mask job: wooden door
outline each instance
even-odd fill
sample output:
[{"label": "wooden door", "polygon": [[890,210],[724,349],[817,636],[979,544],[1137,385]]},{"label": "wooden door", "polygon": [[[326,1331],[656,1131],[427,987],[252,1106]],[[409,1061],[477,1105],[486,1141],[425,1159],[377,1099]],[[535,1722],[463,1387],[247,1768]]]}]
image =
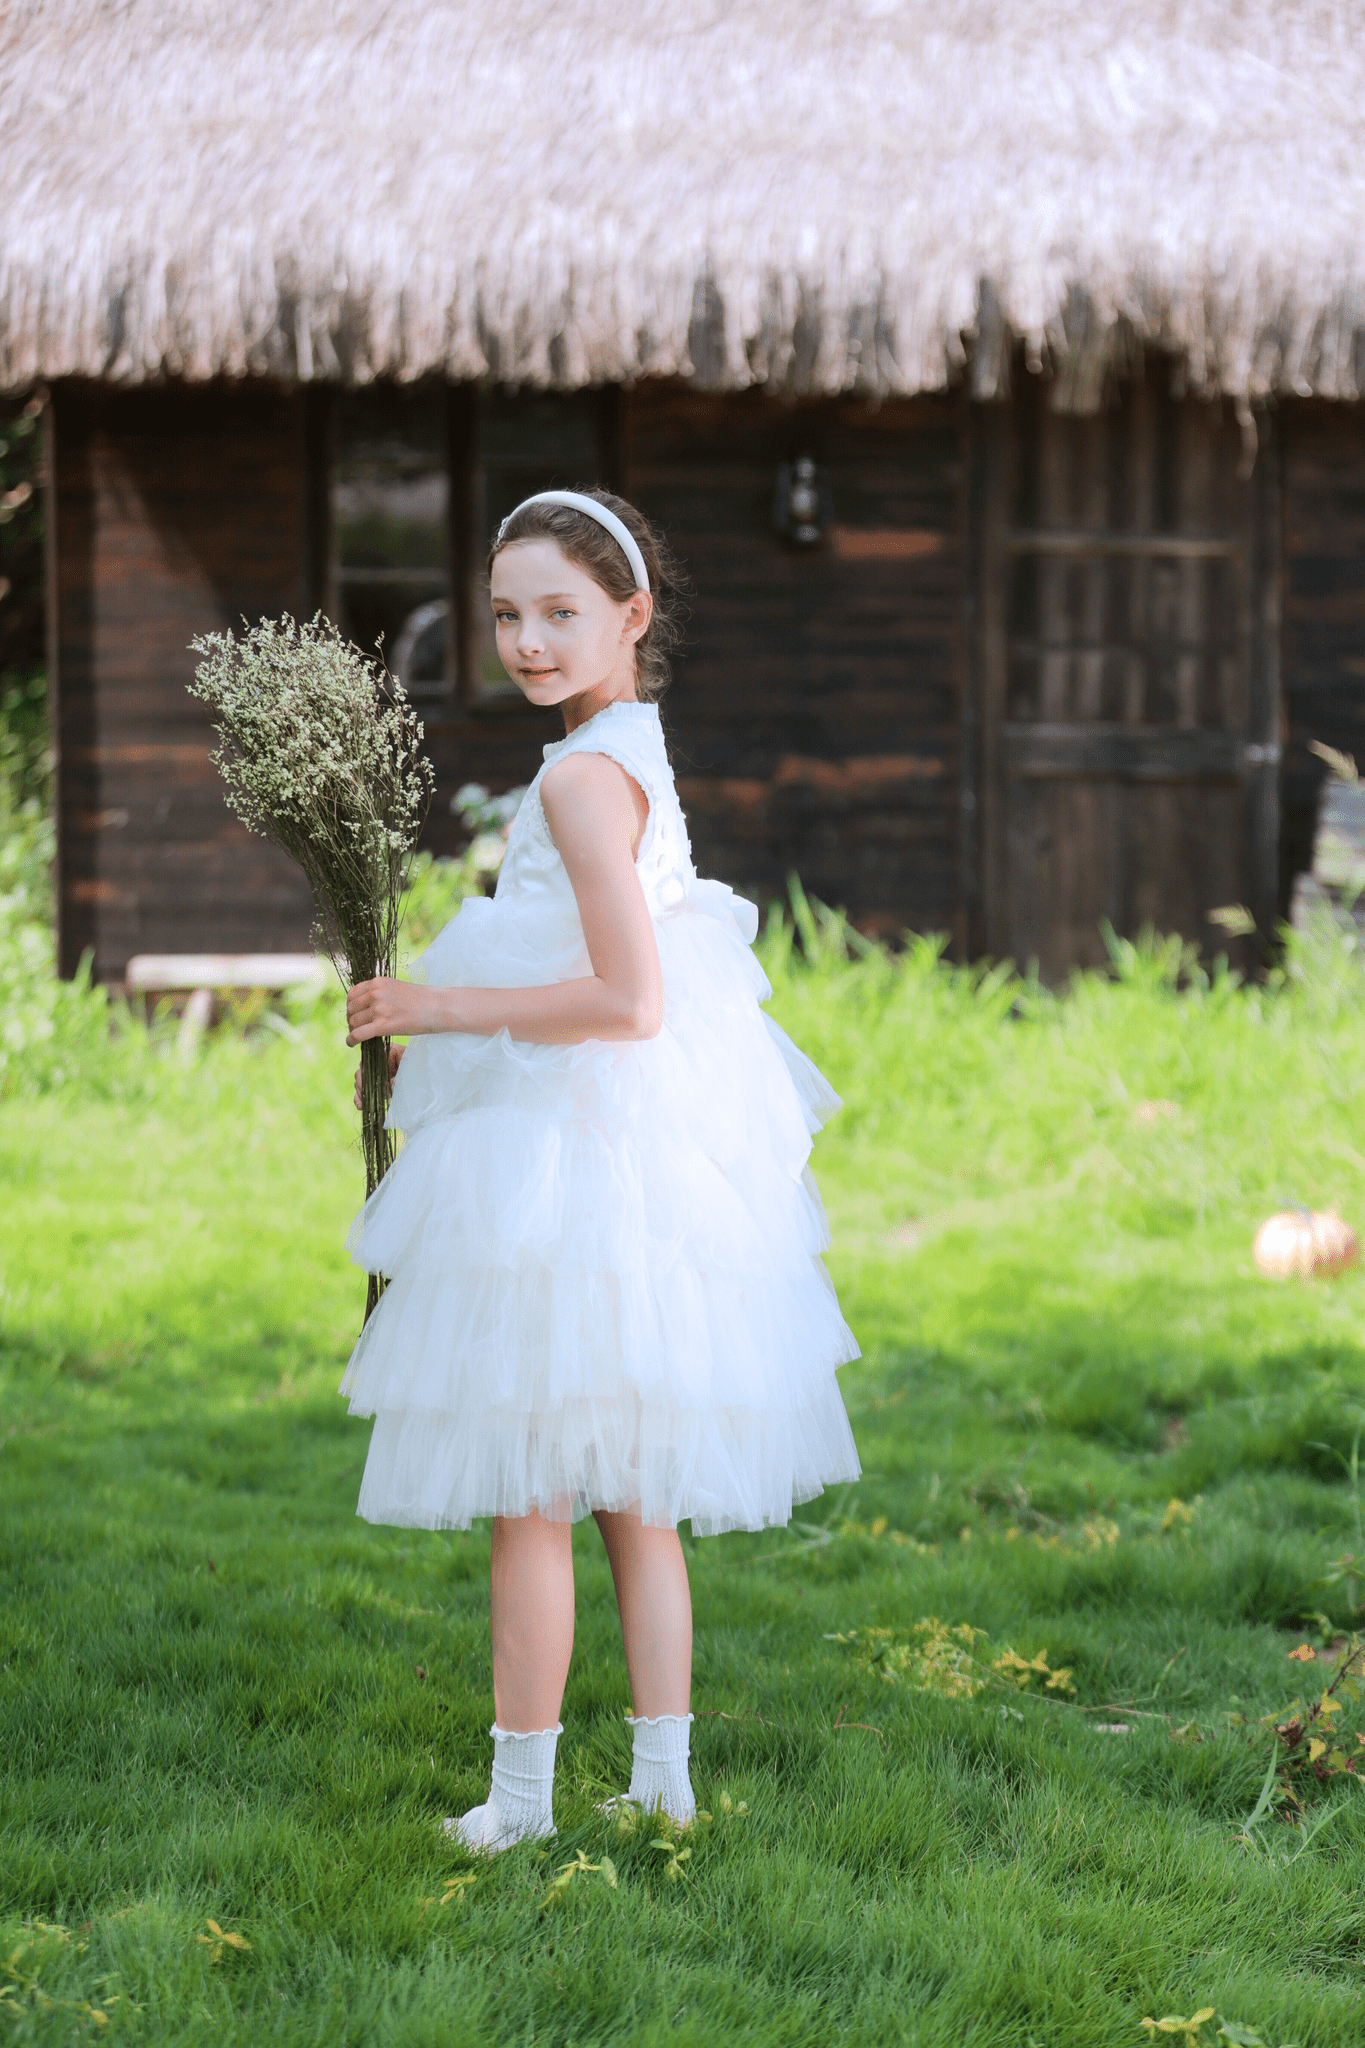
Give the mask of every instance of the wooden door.
[{"label": "wooden door", "polygon": [[972,491],[974,626],[965,754],[980,779],[964,788],[964,876],[976,949],[1036,966],[1046,981],[1106,959],[1102,923],[1130,936],[1147,926],[1182,934],[1207,954],[1229,949],[1245,966],[1258,957],[1256,943],[1234,944],[1208,914],[1226,904],[1245,905],[1268,936],[1276,913],[1279,686],[1278,449],[1263,417],[1254,463],[1231,406],[1177,397],[1167,366],[1152,365],[1107,408],[1090,419],[1052,413],[1042,379],[1026,378],[1010,406],[974,409]]}]

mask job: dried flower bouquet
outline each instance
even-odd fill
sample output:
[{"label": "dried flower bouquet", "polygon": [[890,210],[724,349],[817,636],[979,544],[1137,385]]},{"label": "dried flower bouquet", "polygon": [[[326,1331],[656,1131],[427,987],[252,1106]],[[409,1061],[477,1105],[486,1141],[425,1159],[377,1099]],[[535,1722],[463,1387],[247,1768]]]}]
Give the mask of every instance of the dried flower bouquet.
[{"label": "dried flower bouquet", "polygon": [[[211,757],[223,777],[228,804],[247,828],[279,846],[302,866],[320,911],[316,936],[346,986],[396,972],[401,907],[418,833],[432,795],[433,773],[420,748],[423,730],[397,681],[352,645],[319,613],[309,624],[263,619],[240,639],[229,633],[198,637],[191,647],[201,658],[190,691],[210,706],[220,745]],[[389,1041],[375,1038],[361,1045],[362,1140],[368,1197],[393,1161],[393,1140],[385,1125],[389,1088]],[[370,1275],[365,1318],[373,1311],[384,1283]]]}]

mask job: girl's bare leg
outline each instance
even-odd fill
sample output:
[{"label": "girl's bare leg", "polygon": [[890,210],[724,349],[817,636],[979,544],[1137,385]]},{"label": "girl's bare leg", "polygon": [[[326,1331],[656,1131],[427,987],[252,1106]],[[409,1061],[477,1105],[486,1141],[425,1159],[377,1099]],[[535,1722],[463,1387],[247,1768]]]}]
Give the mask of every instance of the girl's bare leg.
[{"label": "girl's bare leg", "polygon": [[693,1637],[690,1591],[680,1540],[675,1529],[643,1526],[638,1513],[600,1512],[595,1516],[604,1541],[615,1585],[635,1716],[642,1718],[689,1715]]},{"label": "girl's bare leg", "polygon": [[549,1521],[534,1512],[522,1518],[493,1518],[490,1581],[494,1696],[497,1725],[506,1731],[527,1732],[551,1729],[557,1724],[572,1651],[574,1631],[574,1585],[570,1521]]},{"label": "girl's bare leg", "polygon": [[553,1835],[553,1781],[559,1712],[573,1644],[574,1594],[570,1523],[546,1520],[534,1512],[523,1518],[494,1518],[490,1574],[495,1717],[491,1785],[487,1802],[443,1823],[447,1834],[475,1853],[500,1851],[518,1842]]}]

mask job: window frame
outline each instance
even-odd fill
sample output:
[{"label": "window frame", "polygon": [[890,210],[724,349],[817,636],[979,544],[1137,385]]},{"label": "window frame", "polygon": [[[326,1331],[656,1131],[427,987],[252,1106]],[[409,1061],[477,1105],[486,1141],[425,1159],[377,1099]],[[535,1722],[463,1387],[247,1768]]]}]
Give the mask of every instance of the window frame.
[{"label": "window frame", "polygon": [[[344,569],[338,560],[334,497],[338,474],[338,390],[326,389],[325,407],[315,404],[304,417],[312,475],[307,512],[309,531],[308,555],[314,570],[314,587],[326,616],[341,626],[343,614],[342,588],[349,575],[362,582],[370,572]],[[347,399],[363,401],[366,391],[416,391],[425,386],[439,397],[442,422],[437,444],[444,473],[446,543],[443,567],[414,567],[409,580],[415,585],[432,578],[430,601],[443,601],[448,605],[444,679],[440,690],[424,689],[412,699],[424,717],[448,717],[458,698],[458,659],[454,537],[456,518],[455,486],[458,472],[452,464],[451,421],[452,400],[462,388],[434,378],[406,387],[392,379],[346,392]],[[435,580],[443,574],[444,582],[439,588]],[[393,649],[384,647],[386,662]],[[400,573],[391,580],[404,581]]]}]

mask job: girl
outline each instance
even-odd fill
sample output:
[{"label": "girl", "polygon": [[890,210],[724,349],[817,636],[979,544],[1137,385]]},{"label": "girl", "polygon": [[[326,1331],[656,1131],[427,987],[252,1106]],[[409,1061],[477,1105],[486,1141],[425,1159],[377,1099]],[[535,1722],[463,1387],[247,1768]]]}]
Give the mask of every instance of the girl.
[{"label": "girl", "polygon": [[357,1512],[374,1522],[456,1528],[492,1516],[493,1767],[489,1801],[444,1826],[470,1849],[493,1850],[553,1832],[551,1776],[574,1629],[571,1521],[591,1511],[603,1535],[617,1595],[634,1711],[630,1798],[686,1824],[696,1811],[688,1767],[693,1621],[677,1522],[703,1533],[787,1523],[793,1505],[860,1471],[834,1370],[859,1354],[819,1257],[829,1238],[808,1159],[811,1135],[839,1103],[815,1068],[758,1007],[771,991],[750,949],[758,924],[754,907],[695,873],[657,711],[675,631],[676,580],[659,538],[635,508],[601,490],[540,493],[502,522],[488,560],[499,655],[531,703],[562,708],[567,737],[551,746],[514,822],[494,899],[471,898],[423,957],[424,985],[378,978],[349,992],[347,1043],[402,1034],[390,1119],[407,1142],[351,1234],[356,1262],[391,1279],[342,1383],[354,1413],[376,1416]]}]

